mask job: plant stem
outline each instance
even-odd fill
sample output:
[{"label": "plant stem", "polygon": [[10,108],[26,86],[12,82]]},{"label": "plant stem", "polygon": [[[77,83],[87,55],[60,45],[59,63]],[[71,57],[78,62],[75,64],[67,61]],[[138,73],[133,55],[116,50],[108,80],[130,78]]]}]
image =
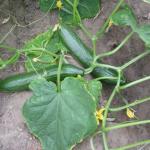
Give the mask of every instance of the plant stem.
[{"label": "plant stem", "polygon": [[90,67],[84,70],[84,73],[85,75],[91,73],[95,67],[93,66]]},{"label": "plant stem", "polygon": [[91,149],[94,150],[95,150],[94,144],[93,141],[93,136],[90,140]]},{"label": "plant stem", "polygon": [[114,66],[109,65],[105,64],[95,63],[92,65],[95,67],[100,67],[109,68],[115,70],[119,70],[119,68]]},{"label": "plant stem", "polygon": [[35,73],[39,76],[40,76],[40,75],[34,66],[34,65],[31,60],[30,57],[26,56],[29,61],[30,64]]},{"label": "plant stem", "polygon": [[73,19],[74,23],[78,23],[77,24],[81,22],[80,14],[79,13],[77,7],[79,3],[79,0],[74,0],[73,7]]},{"label": "plant stem", "polygon": [[128,127],[137,125],[148,124],[150,123],[150,120],[144,120],[142,121],[138,121],[126,123],[122,123],[111,127],[107,127],[103,130],[106,132],[116,129],[119,129]]},{"label": "plant stem", "polygon": [[141,145],[148,144],[150,143],[150,140],[143,140],[145,141],[141,141],[136,143],[130,144],[119,148],[109,149],[112,150],[127,150]]},{"label": "plant stem", "polygon": [[44,61],[38,58],[34,58],[31,60],[35,61],[33,60],[36,59],[35,63],[36,62],[38,62],[42,64],[53,64],[58,58],[59,57],[55,58],[54,60],[47,62],[49,61]]},{"label": "plant stem", "polygon": [[[106,123],[108,114],[109,108],[113,99],[115,95],[118,90],[118,88],[120,85],[121,76],[121,72],[118,68],[118,79],[117,84],[114,89],[108,100],[108,101],[105,107],[104,117],[102,123],[102,127],[103,131],[105,131],[106,127]],[[103,139],[104,147],[105,150],[109,150],[108,146],[107,141],[106,133],[104,132],[102,134]]]},{"label": "plant stem", "polygon": [[109,108],[109,111],[114,112],[120,111],[130,107],[133,107],[134,106],[145,102],[150,101],[150,97],[148,97],[146,98],[137,100],[132,103],[128,104],[124,106],[113,108]]},{"label": "plant stem", "polygon": [[81,23],[79,25],[83,32],[91,39],[92,35],[84,25],[81,21]]},{"label": "plant stem", "polygon": [[73,7],[73,5],[71,1],[69,0],[65,0],[69,5]]},{"label": "plant stem", "polygon": [[76,22],[76,9],[78,4],[78,0],[74,0],[73,7],[73,21]]},{"label": "plant stem", "polygon": [[98,131],[92,135],[93,139],[96,135],[101,134],[102,134],[102,130],[100,130]]},{"label": "plant stem", "polygon": [[58,57],[58,55],[47,50],[43,48],[33,48],[29,49],[23,49],[18,52],[29,52],[34,51],[41,52],[51,55],[49,56]]},{"label": "plant stem", "polygon": [[119,78],[116,77],[97,77],[99,78],[95,78],[94,80],[99,81],[100,80],[104,80],[108,79],[115,80]]},{"label": "plant stem", "polygon": [[102,135],[104,147],[105,150],[109,150],[108,144],[107,141],[106,133],[104,132],[103,131]]},{"label": "plant stem", "polygon": [[72,15],[73,17],[73,13],[67,9],[63,7],[61,10],[62,11],[63,11],[69,15]]},{"label": "plant stem", "polygon": [[18,49],[10,47],[6,45],[1,45],[0,43],[0,48],[2,48],[12,51],[17,51]]},{"label": "plant stem", "polygon": [[108,25],[111,18],[114,14],[119,8],[124,1],[125,0],[119,0],[118,4],[116,6],[109,17],[108,18],[104,24],[99,30],[96,35],[97,39],[99,37],[100,38],[104,33]]},{"label": "plant stem", "polygon": [[21,55],[17,52],[6,61],[6,65],[12,64],[18,60],[20,56]]},{"label": "plant stem", "polygon": [[142,53],[141,54],[134,58],[133,59],[122,66],[121,65],[120,69],[123,70],[129,66],[137,61],[142,58],[149,54],[150,54],[150,51],[146,51]]},{"label": "plant stem", "polygon": [[17,51],[16,53],[7,60],[2,62],[0,69],[0,70],[5,68],[6,67],[8,66],[6,65],[10,65],[14,63],[19,59],[20,55]]},{"label": "plant stem", "polygon": [[143,140],[145,141],[141,141],[136,143],[130,144],[119,148],[109,149],[112,150],[127,150],[141,145],[150,144],[150,140]]},{"label": "plant stem", "polygon": [[61,90],[61,80],[60,82],[61,72],[63,60],[63,55],[61,55],[59,61],[58,69],[57,76],[57,82],[58,92],[62,91]]},{"label": "plant stem", "polygon": [[101,58],[115,54],[118,50],[120,50],[121,47],[130,39],[134,32],[132,30],[132,32],[128,34],[125,38],[114,50],[107,52],[101,54],[96,56],[95,59],[97,60]]},{"label": "plant stem", "polygon": [[123,90],[136,85],[148,80],[150,80],[150,76],[146,76],[148,77],[145,77],[141,79],[131,82],[125,85],[121,86],[120,87],[120,88],[118,89]]},{"label": "plant stem", "polygon": [[4,42],[9,35],[9,34],[13,32],[17,26],[16,24],[14,25],[13,25],[10,29],[6,34],[6,36],[5,34],[1,40],[0,38],[0,44]]},{"label": "plant stem", "polygon": [[93,51],[93,58],[97,57],[96,56],[96,44],[97,38],[94,36],[92,39]]},{"label": "plant stem", "polygon": [[119,71],[118,76],[118,80],[117,84],[114,89],[109,98],[107,103],[105,107],[104,118],[102,122],[102,128],[105,128],[106,124],[107,115],[108,115],[109,108],[113,99],[115,95],[118,90],[118,88],[120,84],[121,73]]}]

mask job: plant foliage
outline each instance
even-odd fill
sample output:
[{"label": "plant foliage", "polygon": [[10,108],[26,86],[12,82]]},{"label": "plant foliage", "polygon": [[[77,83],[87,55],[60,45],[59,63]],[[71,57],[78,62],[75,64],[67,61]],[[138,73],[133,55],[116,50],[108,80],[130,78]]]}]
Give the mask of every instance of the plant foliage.
[{"label": "plant foliage", "polygon": [[42,143],[43,150],[50,150],[48,149],[57,150],[68,150],[77,143],[78,143],[83,139],[88,136],[96,130],[97,126],[96,118],[95,114],[96,112],[97,102],[96,102],[99,98],[99,90],[101,86],[100,82],[96,81],[97,82],[91,82],[88,84],[79,79],[69,77],[64,79],[61,84],[61,92],[57,92],[57,86],[52,82],[48,82],[44,79],[37,80],[31,83],[30,87],[33,92],[33,96],[26,102],[23,108],[23,114],[26,120],[26,122],[31,132],[39,138]]}]

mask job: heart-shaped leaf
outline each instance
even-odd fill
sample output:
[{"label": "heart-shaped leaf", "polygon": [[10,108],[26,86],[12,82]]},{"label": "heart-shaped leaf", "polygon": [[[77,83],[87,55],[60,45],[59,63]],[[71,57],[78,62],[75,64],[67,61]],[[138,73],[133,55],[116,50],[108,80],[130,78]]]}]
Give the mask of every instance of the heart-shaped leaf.
[{"label": "heart-shaped leaf", "polygon": [[[70,150],[75,144],[80,142],[84,138],[91,134],[95,131],[97,127],[97,123],[95,114],[96,110],[96,103],[97,103],[95,99],[98,99],[98,93],[101,86],[100,82],[96,80],[95,87],[92,82],[92,88],[89,83],[87,89],[87,83],[83,82],[84,81],[77,78],[69,77],[64,79],[61,84],[61,92],[57,92],[57,86],[52,82],[48,82],[44,79],[40,79],[31,83],[30,87],[33,92],[33,96],[24,104],[23,109],[23,115],[30,130],[37,138],[39,138],[42,144],[43,150]],[[90,91],[95,91],[91,93]],[[86,90],[91,89],[93,90]]]}]

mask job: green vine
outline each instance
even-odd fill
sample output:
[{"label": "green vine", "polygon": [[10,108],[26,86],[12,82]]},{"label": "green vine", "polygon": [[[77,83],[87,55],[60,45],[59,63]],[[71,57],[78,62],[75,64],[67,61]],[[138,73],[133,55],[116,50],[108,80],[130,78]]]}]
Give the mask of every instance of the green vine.
[{"label": "green vine", "polygon": [[[133,27],[133,22],[125,23],[120,24],[131,26],[132,31],[127,35],[117,47],[111,50],[98,55],[96,51],[98,41],[110,27],[111,23],[117,25],[119,24],[113,22],[112,19],[115,14],[122,8],[123,4],[125,4],[124,0],[119,0],[116,6],[103,25],[97,32],[94,36],[81,20],[85,16],[81,16],[81,12],[79,10],[84,10],[81,5],[79,0],[75,0],[72,2],[68,0],[63,1],[63,3],[59,0],[59,7],[57,2],[54,8],[54,2],[48,10],[59,8],[59,16],[58,21],[59,19],[62,24],[65,15],[61,19],[60,17],[64,12],[72,17],[73,25],[77,24],[80,28],[87,36],[91,40],[92,46],[92,61],[88,67],[84,71],[85,75],[92,73],[96,68],[100,68],[109,69],[117,73],[117,77],[100,76],[90,81],[84,81],[81,77],[73,78],[68,78],[61,82],[61,74],[64,62],[69,63],[66,59],[64,54],[69,48],[64,44],[60,38],[60,34],[57,35],[62,25],[57,25],[57,29],[49,36],[47,38],[46,43],[44,46],[45,40],[38,43],[31,45],[31,47],[18,49],[7,46],[1,44],[0,48],[6,49],[14,53],[11,57],[6,60],[0,59],[0,69],[3,69],[17,61],[21,55],[28,59],[33,71],[39,76],[38,70],[35,66],[35,64],[47,64],[51,65],[58,60],[57,66],[58,66],[57,72],[57,76],[56,85],[52,82],[48,83],[46,80],[42,80],[36,83],[36,82],[31,83],[30,87],[35,95],[29,101],[35,100],[36,101],[43,99],[45,100],[44,94],[39,91],[40,96],[34,88],[35,85],[41,90],[39,87],[44,83],[44,87],[48,87],[50,91],[45,94],[49,95],[51,91],[57,101],[56,106],[56,115],[53,116],[56,122],[57,122],[56,126],[62,134],[61,127],[63,126],[72,125],[70,129],[72,129],[73,124],[67,122],[65,116],[61,121],[61,114],[69,115],[67,113],[62,111],[65,107],[70,106],[69,109],[72,121],[74,121],[74,117],[76,117],[76,120],[80,122],[76,116],[74,106],[80,107],[80,105],[85,109],[84,111],[80,110],[85,120],[83,113],[84,114],[88,112],[93,124],[91,125],[94,129],[97,127],[96,123],[96,117],[93,115],[91,118],[91,114],[97,113],[95,109],[98,97],[102,93],[96,94],[97,90],[101,90],[99,81],[111,80],[117,81],[101,113],[102,116],[101,123],[99,118],[98,123],[102,124],[101,125],[98,130],[98,132],[94,133],[90,140],[91,148],[93,150],[95,150],[94,146],[93,139],[96,135],[102,135],[104,150],[125,150],[129,149],[145,144],[149,144],[150,140],[141,141],[118,148],[111,149],[108,144],[108,140],[107,135],[110,131],[133,126],[141,125],[150,124],[150,120],[140,120],[120,123],[112,126],[108,126],[107,120],[109,117],[109,113],[114,112],[122,111],[143,103],[150,101],[150,97],[139,99],[131,103],[124,101],[125,105],[121,106],[112,107],[112,103],[116,95],[121,93],[121,91],[137,85],[146,81],[150,80],[150,75],[137,80],[127,83],[123,85],[121,83],[122,75],[127,68],[132,65],[136,63],[150,54],[149,48],[134,58],[124,64],[120,66],[115,66],[98,61],[104,58],[115,54],[131,39],[135,32],[138,33],[141,38],[146,44],[148,47],[147,40],[147,34],[140,35],[140,28],[138,24]],[[76,143],[77,142],[86,137],[91,132],[88,125],[83,124],[83,126],[87,126],[87,131],[84,130],[78,133],[74,139]],[[27,118],[28,126],[33,121],[29,122],[28,117],[32,116],[28,113],[28,109],[32,112],[31,106],[27,106],[31,103],[25,103],[24,116],[25,114]],[[56,46],[57,51],[52,51],[47,48],[46,47],[52,39],[56,36],[55,42],[50,45],[50,48]],[[64,83],[64,87],[68,90],[66,93],[61,89],[61,84]],[[60,91],[64,97],[60,97],[63,99],[65,97],[65,101],[61,101],[59,95]],[[50,97],[44,104],[53,101],[53,98]],[[36,54],[34,58],[32,59],[27,55]],[[125,18],[130,20],[134,18],[130,16],[125,16]],[[75,38],[72,41],[73,45],[77,46]],[[68,89],[69,86],[76,88],[77,85],[77,90]],[[72,106],[71,100],[73,99],[77,100]],[[87,98],[90,104],[85,103],[85,98]],[[62,124],[62,121],[65,121],[69,124]],[[42,4],[41,4],[43,9],[47,6]],[[69,146],[75,144],[70,141]],[[55,85],[57,88],[57,93],[55,93]],[[47,107],[53,108],[48,103]],[[14,27],[21,27],[19,24]],[[41,99],[37,99],[42,95],[43,96]],[[66,4],[69,8],[64,8]],[[63,107],[59,104],[64,103]],[[122,14],[123,17],[128,14]],[[45,57],[42,60],[42,54]],[[35,127],[34,130],[35,135],[40,132],[35,133]],[[69,135],[68,141],[71,140]],[[39,38],[43,39],[43,35]],[[79,126],[76,130],[80,130]],[[87,95],[82,95],[82,92]],[[46,58],[48,58],[48,61],[44,59]],[[61,110],[59,113],[59,108],[61,108]],[[43,4],[47,4],[47,0],[46,2]],[[68,97],[70,98],[68,102]],[[67,132],[71,134],[68,130]],[[37,47],[34,46],[37,44]],[[81,102],[79,101],[81,98]],[[41,103],[43,104],[43,100]],[[89,106],[91,103],[91,107]],[[50,111],[47,113],[51,113]],[[88,119],[86,118],[88,123]],[[32,126],[34,123],[30,125]],[[41,137],[39,136],[41,141]],[[72,94],[68,93],[71,92]]]}]

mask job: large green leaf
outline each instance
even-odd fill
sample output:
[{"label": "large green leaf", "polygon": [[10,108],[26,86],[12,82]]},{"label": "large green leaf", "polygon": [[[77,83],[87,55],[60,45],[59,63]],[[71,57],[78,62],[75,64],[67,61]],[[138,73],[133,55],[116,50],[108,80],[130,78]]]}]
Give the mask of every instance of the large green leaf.
[{"label": "large green leaf", "polygon": [[[87,83],[83,82],[84,81],[77,78],[69,77],[64,79],[61,83],[61,92],[57,92],[57,86],[52,82],[48,82],[44,79],[40,79],[31,83],[30,87],[33,92],[33,96],[24,104],[23,109],[23,115],[30,130],[37,138],[39,138],[42,144],[43,150],[70,150],[75,144],[80,142],[84,138],[91,134],[95,131],[97,127],[97,123],[95,115],[96,109],[96,102],[94,97],[98,98],[96,93],[101,92],[99,90],[101,86],[97,80],[95,88],[92,84],[91,90],[93,86],[95,90],[93,93],[90,93],[90,90],[87,90]],[[99,84],[99,86],[96,85]]]},{"label": "large green leaf", "polygon": [[[98,12],[100,9],[100,0],[79,0],[79,5],[78,3],[77,9],[81,18],[82,19],[87,18],[91,18],[95,16]],[[63,5],[62,9],[59,10],[60,16],[62,17],[63,21],[63,22],[72,23],[73,21],[73,6],[74,0],[62,0]],[[57,8],[56,7],[56,0],[55,1],[54,3],[54,0],[40,0],[40,6],[41,10],[46,11],[48,11],[51,5],[52,6],[54,6],[49,10]]]},{"label": "large green leaf", "polygon": [[[43,51],[47,50],[53,53],[57,53],[60,49],[64,49],[64,47],[57,32],[53,32],[50,28],[49,30],[45,32],[40,34],[26,43],[23,49],[27,49],[30,51],[26,52],[26,55],[27,59],[25,65],[25,66],[28,72],[33,70],[35,69],[37,70],[50,66],[54,59],[54,57],[49,54]],[[36,58],[40,60],[41,61],[33,62],[34,58]],[[32,51],[34,50],[40,50],[38,51]]]},{"label": "large green leaf", "polygon": [[137,25],[136,17],[135,16],[132,10],[127,4],[123,4],[118,10],[112,17],[111,19],[114,24],[116,25],[125,26],[129,26],[134,30],[136,29]]},{"label": "large green leaf", "polygon": [[138,27],[136,31],[141,39],[145,42],[146,46],[150,47],[150,25],[143,25],[139,27]]}]

